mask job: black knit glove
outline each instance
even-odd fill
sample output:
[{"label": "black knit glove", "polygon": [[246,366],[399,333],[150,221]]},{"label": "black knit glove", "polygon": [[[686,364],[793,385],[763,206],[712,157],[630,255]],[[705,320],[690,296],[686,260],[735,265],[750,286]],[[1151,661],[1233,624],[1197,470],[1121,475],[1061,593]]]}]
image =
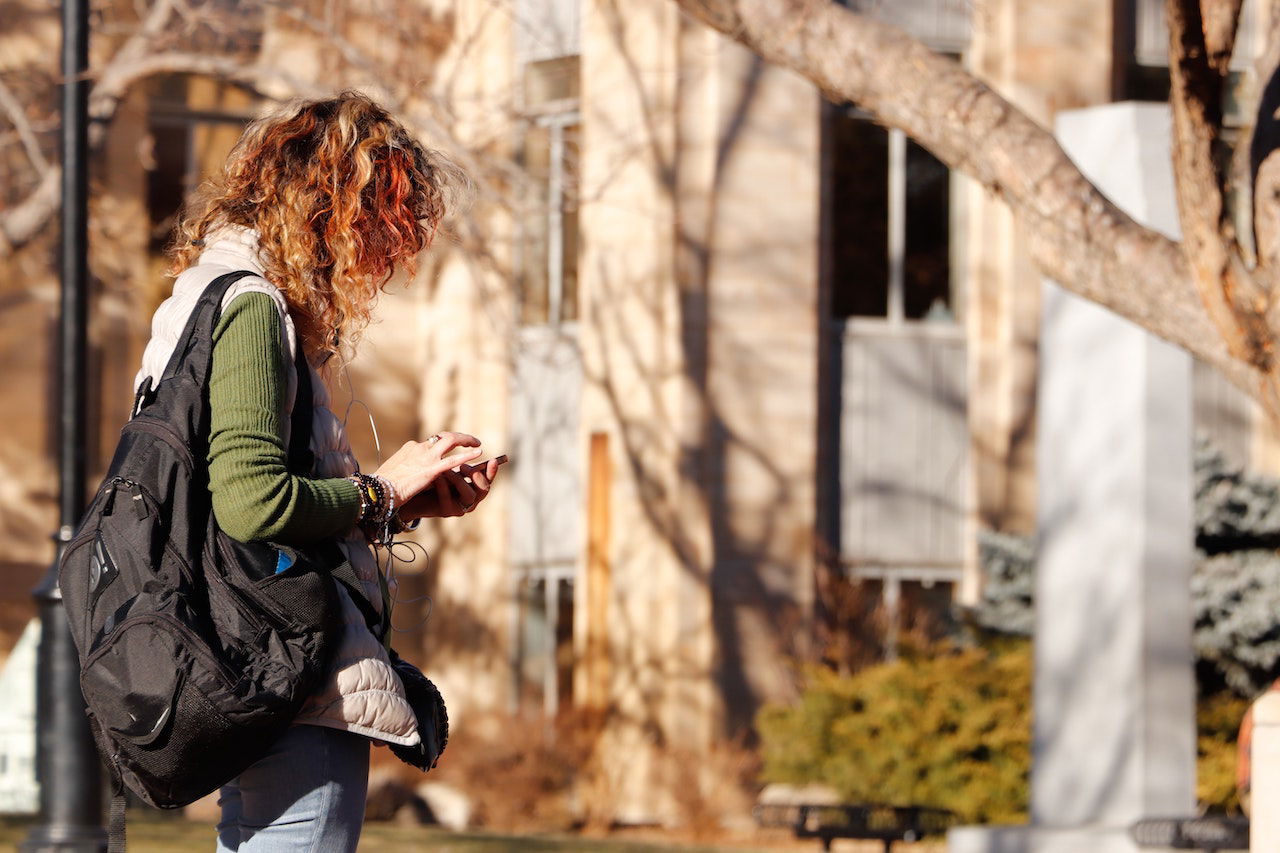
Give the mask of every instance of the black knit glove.
[{"label": "black knit glove", "polygon": [[435,767],[447,744],[449,731],[447,711],[442,697],[437,687],[415,666],[399,657],[395,650],[390,650],[391,662],[404,687],[408,702],[415,713],[420,740],[419,744],[408,746],[389,744],[391,751],[404,762],[425,772]]}]

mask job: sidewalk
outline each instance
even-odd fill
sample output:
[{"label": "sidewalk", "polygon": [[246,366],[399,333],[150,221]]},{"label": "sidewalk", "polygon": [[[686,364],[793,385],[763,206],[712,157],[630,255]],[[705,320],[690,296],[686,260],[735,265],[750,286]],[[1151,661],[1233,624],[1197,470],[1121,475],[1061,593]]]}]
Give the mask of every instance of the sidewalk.
[{"label": "sidewalk", "polygon": [[[802,842],[773,836],[759,846],[732,846],[698,845],[654,840],[638,841],[557,836],[510,836],[482,833],[455,833],[423,827],[403,827],[388,823],[366,824],[359,849],[363,853],[404,853],[421,850],[433,853],[550,853],[557,850],[572,853],[750,853],[776,853],[780,851],[821,851],[817,841]],[[133,821],[128,826],[128,845],[130,853],[209,853],[213,848],[213,830],[209,825],[179,819],[153,818]],[[0,849],[16,849],[27,835],[27,824],[11,819],[0,819]],[[842,853],[881,853],[883,846],[878,842],[846,842],[836,842],[833,849]],[[944,849],[941,842],[934,845],[896,844],[894,853],[935,853]]]}]

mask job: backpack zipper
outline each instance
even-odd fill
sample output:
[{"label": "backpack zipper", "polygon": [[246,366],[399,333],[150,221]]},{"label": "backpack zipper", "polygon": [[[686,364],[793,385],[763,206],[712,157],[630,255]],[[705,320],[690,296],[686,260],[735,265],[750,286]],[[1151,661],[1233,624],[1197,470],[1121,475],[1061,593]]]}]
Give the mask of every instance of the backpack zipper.
[{"label": "backpack zipper", "polygon": [[[292,625],[294,620],[290,618],[289,614],[283,612],[264,596],[260,597],[253,595],[253,606],[265,611],[278,625]],[[210,573],[217,577],[218,582],[225,587],[236,602],[237,606],[243,608],[248,606],[240,596],[249,594],[239,592],[239,588],[216,570]],[[236,557],[222,537],[216,537],[219,550],[226,561],[233,564],[237,562]],[[262,619],[255,614],[257,626],[262,627]],[[250,618],[247,613],[245,618]]]},{"label": "backpack zipper", "polygon": [[176,431],[163,421],[148,419],[136,418],[125,424],[124,430],[136,430],[147,433],[159,438],[171,447],[177,454],[180,461],[189,474],[193,471],[193,461],[190,448]]},{"label": "backpack zipper", "polygon": [[[105,517],[110,515],[114,510],[115,493],[120,483],[128,481],[120,477],[112,477],[104,482],[86,508],[84,515],[86,517],[102,502],[106,503],[101,514]],[[68,553],[76,549],[86,541],[92,538],[97,529],[96,527],[80,527],[67,544],[65,551]]]},{"label": "backpack zipper", "polygon": [[[206,568],[206,578],[212,578],[214,582],[225,591],[226,595],[231,601],[232,605],[246,622],[253,626],[258,633],[265,627],[261,614],[254,612],[245,601],[237,589],[215,568]],[[227,559],[231,559],[224,547],[223,552]]]},{"label": "backpack zipper", "polygon": [[[142,484],[124,477],[116,477],[111,480],[117,487],[123,485],[136,494],[131,499],[133,510],[141,520],[158,511],[161,502]],[[183,555],[174,547],[169,536],[169,530],[162,528],[165,534],[164,541],[164,549],[177,564],[182,575],[191,582],[193,579],[190,565]],[[112,501],[119,504],[119,496],[113,496]],[[122,509],[117,506],[113,510],[118,513]]]},{"label": "backpack zipper", "polygon": [[164,613],[152,611],[148,613],[129,617],[118,624],[111,633],[104,637],[100,646],[91,653],[84,663],[82,670],[89,670],[114,644],[113,639],[130,626],[143,623],[162,623],[167,631],[185,642],[186,649],[195,656],[202,659],[206,665],[219,679],[227,689],[234,689],[237,680],[225,664],[204,648],[201,640],[190,628],[175,618]]}]

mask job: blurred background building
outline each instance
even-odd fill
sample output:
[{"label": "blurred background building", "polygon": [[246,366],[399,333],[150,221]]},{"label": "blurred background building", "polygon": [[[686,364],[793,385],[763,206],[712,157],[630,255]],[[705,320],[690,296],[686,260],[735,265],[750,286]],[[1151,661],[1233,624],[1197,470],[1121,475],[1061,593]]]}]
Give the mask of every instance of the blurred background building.
[{"label": "blurred background building", "polygon": [[[789,695],[803,660],[849,663],[892,653],[902,638],[942,631],[954,603],[973,603],[983,585],[976,544],[980,530],[1029,533],[1035,525],[1034,432],[1040,285],[1016,225],[1004,207],[914,143],[684,16],[672,0],[393,0],[283,4],[210,0],[176,10],[147,52],[128,53],[142,21],[134,4],[108,2],[95,9],[94,64],[130,81],[117,101],[99,101],[92,209],[92,467],[101,472],[127,411],[150,312],[168,291],[162,251],[184,196],[223,160],[245,123],[274,101],[354,86],[383,99],[474,176],[477,197],[440,238],[409,286],[392,286],[355,362],[334,380],[362,460],[375,468],[373,414],[383,451],[446,428],[470,431],[513,460],[481,512],[421,532],[430,559],[398,565],[397,646],[440,680],[458,727],[492,725],[507,715],[596,714],[602,809],[619,821],[672,820],[689,777],[713,787],[724,768],[698,758],[729,739],[747,738],[759,704]],[[1168,94],[1160,0],[861,0],[850,5],[899,25],[961,62],[1048,127],[1062,109]],[[54,553],[54,223],[0,258],[0,564],[0,650],[12,648],[35,609],[29,595]],[[37,187],[54,147],[57,8],[36,0],[0,0],[0,80],[17,109],[0,128],[0,204],[15,206]],[[1196,369],[1195,419],[1239,464],[1280,473],[1279,437],[1248,401],[1206,369]],[[1242,46],[1258,29],[1248,12]]]}]

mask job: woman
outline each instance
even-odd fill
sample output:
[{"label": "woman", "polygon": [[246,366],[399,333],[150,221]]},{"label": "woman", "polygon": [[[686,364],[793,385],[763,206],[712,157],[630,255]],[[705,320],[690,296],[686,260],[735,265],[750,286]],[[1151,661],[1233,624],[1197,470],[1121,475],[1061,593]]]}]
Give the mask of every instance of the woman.
[{"label": "woman", "polygon": [[[331,411],[321,372],[350,355],[382,288],[397,270],[413,271],[414,258],[429,246],[460,176],[451,165],[416,142],[388,112],[363,95],[346,93],[330,99],[297,103],[249,126],[219,175],[203,187],[179,229],[173,250],[174,292],[157,310],[139,378],[160,375],[198,296],[214,278],[236,269],[254,272],[228,289],[216,329],[209,385],[210,420],[209,473],[213,510],[221,528],[235,539],[300,545],[336,537],[352,563],[385,633],[390,608],[385,583],[369,545],[422,517],[462,516],[485,498],[496,474],[496,463],[468,466],[482,454],[477,438],[452,431],[405,444],[371,476],[360,472],[347,441],[344,422]],[[386,650],[351,597],[339,588],[346,628],[323,687],[310,697],[295,724],[268,754],[220,791],[219,851],[354,851],[362,826],[371,740],[409,746],[419,741],[415,718]],[[310,367],[313,393],[312,477],[294,476],[287,468],[290,418],[298,385],[294,358],[299,347]]]}]

